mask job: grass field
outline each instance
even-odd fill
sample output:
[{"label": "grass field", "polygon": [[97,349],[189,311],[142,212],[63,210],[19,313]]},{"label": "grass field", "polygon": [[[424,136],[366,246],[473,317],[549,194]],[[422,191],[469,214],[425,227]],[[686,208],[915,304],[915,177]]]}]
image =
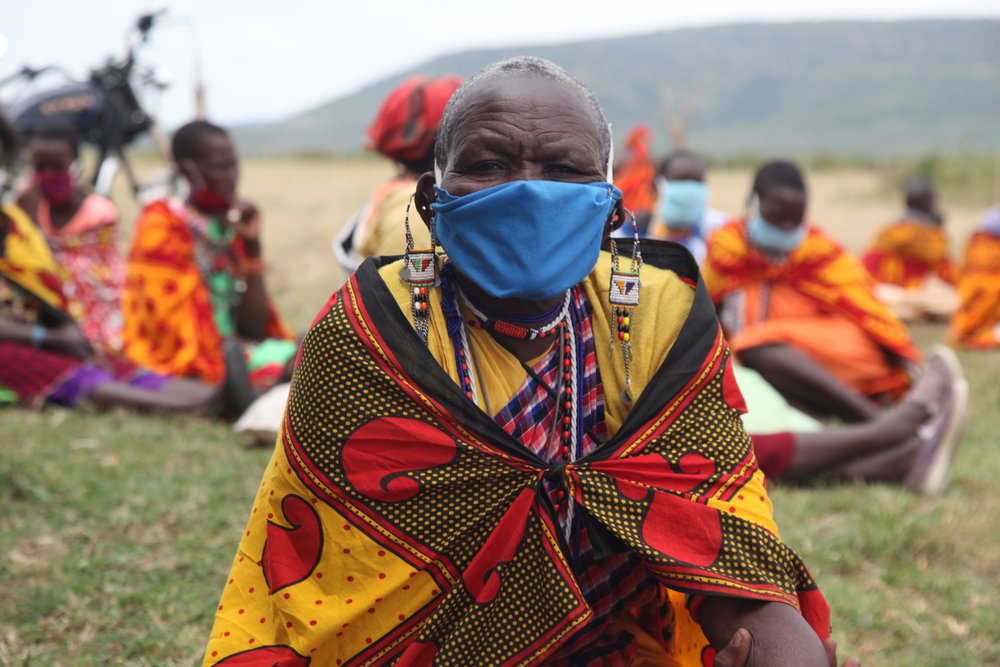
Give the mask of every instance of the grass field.
[{"label": "grass field", "polygon": [[[269,451],[244,448],[225,424],[207,420],[49,409],[35,412],[0,409],[0,665],[191,665],[199,662],[217,601]],[[834,629],[845,654],[859,655],[866,665],[953,666],[1000,665],[1000,457],[997,452],[1000,423],[1000,354],[962,354],[972,388],[966,441],[958,455],[949,492],[938,498],[919,497],[889,486],[848,484],[819,489],[774,488],[773,494],[784,538],[805,557],[834,608]],[[246,162],[242,189],[263,207],[270,287],[293,326],[303,328],[342,278],[328,247],[338,227],[390,171],[376,161],[271,160]],[[873,172],[839,170],[812,174],[812,216],[856,251],[899,207]],[[749,184],[747,171],[722,171],[712,174],[713,205],[737,212]],[[964,243],[981,205],[965,205],[943,192],[955,244]],[[918,326],[916,337],[924,348],[944,337],[942,326]],[[132,220],[135,207],[123,206],[123,219]]]}]

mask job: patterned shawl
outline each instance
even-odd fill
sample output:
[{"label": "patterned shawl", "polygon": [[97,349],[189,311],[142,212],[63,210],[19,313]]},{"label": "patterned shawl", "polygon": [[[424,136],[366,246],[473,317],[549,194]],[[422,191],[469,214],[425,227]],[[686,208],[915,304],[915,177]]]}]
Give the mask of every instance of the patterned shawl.
[{"label": "patterned shawl", "polygon": [[[213,384],[222,382],[225,372],[221,337],[215,322],[209,290],[195,260],[195,236],[186,211],[161,199],[144,208],[138,223],[128,261],[127,275],[122,305],[124,321],[124,351],[129,360],[166,375],[196,377]],[[272,306],[267,335],[276,338],[293,338]],[[233,246],[237,258],[246,258],[238,240]]]},{"label": "patterned shawl", "polygon": [[882,303],[875,297],[873,280],[861,263],[817,227],[810,225],[805,240],[782,263],[774,263],[748,243],[745,221],[737,219],[720,228],[711,236],[704,272],[704,280],[713,301],[717,303],[730,294],[748,285],[765,281],[786,283],[813,301],[824,311],[842,314],[855,321],[877,345],[902,359],[919,362],[921,357],[904,324]]},{"label": "patterned shawl", "polygon": [[[568,561],[564,540],[547,489],[559,485],[575,499],[592,543],[605,554],[631,549],[663,584],[678,591],[788,603],[800,610],[821,637],[828,634],[830,610],[802,562],[778,537],[761,475],[740,420],[742,402],[711,302],[688,255],[672,244],[643,244],[646,264],[670,267],[696,289],[694,303],[676,341],[616,433],[592,454],[567,465],[548,465],[514,439],[468,399],[421,342],[370,259],[330,300],[305,339],[277,447],[266,471],[221,600],[205,659],[205,665],[429,665],[461,664],[534,665],[550,659],[592,616]],[[608,312],[607,300],[594,306]]]}]

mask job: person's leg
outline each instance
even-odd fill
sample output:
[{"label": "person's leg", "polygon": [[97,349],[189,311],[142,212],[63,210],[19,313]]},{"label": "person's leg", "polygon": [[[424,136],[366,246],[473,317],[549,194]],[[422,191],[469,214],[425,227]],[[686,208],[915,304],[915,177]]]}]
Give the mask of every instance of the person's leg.
[{"label": "person's leg", "polygon": [[914,437],[889,447],[825,470],[811,479],[820,480],[854,479],[875,482],[901,482],[905,480],[924,444],[920,438]]},{"label": "person's leg", "polygon": [[226,370],[224,382],[224,414],[234,419],[240,416],[249,406],[257,396],[250,383],[250,375],[244,351],[243,343],[235,339],[226,339],[223,343],[223,352]]},{"label": "person's leg", "polygon": [[868,422],[820,431],[795,434],[795,448],[785,478],[800,480],[819,475],[846,462],[883,450],[895,447],[912,438],[928,416],[924,409],[912,403],[905,403],[898,408]]},{"label": "person's leg", "polygon": [[822,366],[810,357],[792,346],[783,344],[773,344],[753,347],[741,351],[738,356],[742,364],[756,371],[792,404],[809,412],[835,416],[850,422],[860,422],[876,418],[879,414],[879,406],[832,375]]},{"label": "person's leg", "polygon": [[785,440],[772,436],[753,436],[762,470],[771,477],[766,463],[780,473],[780,478],[801,482],[851,477],[874,481],[905,482],[916,489],[920,484],[910,482],[910,477],[919,477],[920,467],[928,465],[925,459],[950,438],[955,437],[951,424],[959,424],[963,418],[962,411],[954,409],[956,383],[961,384],[961,372],[956,360],[946,363],[940,351],[934,351],[931,356],[925,373],[898,407],[866,423],[805,433],[781,434]]},{"label": "person's leg", "polygon": [[157,390],[153,391],[136,387],[126,383],[117,381],[108,381],[97,386],[89,396],[90,400],[98,406],[103,408],[122,407],[140,411],[210,412],[217,401],[219,394],[219,388],[193,380],[170,378]]}]

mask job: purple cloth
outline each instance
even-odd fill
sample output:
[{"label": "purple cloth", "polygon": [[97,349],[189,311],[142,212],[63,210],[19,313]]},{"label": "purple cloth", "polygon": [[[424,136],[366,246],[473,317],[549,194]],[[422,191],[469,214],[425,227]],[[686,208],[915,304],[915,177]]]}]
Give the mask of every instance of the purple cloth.
[{"label": "purple cloth", "polygon": [[111,372],[104,368],[91,364],[83,364],[77,371],[72,374],[64,381],[48,396],[48,400],[63,406],[72,407],[76,405],[83,399],[87,398],[100,386],[109,382],[125,382],[132,387],[147,391],[159,391],[169,380],[168,376],[145,370],[138,371],[134,377],[127,379],[114,377]]},{"label": "purple cloth", "polygon": [[157,391],[163,387],[169,380],[169,376],[159,374],[152,371],[141,371],[135,377],[130,380],[129,384],[133,387],[150,391]]},{"label": "purple cloth", "polygon": [[49,401],[69,407],[75,406],[83,398],[89,397],[98,386],[114,379],[108,370],[92,364],[83,364],[76,372],[71,375],[48,396]]}]

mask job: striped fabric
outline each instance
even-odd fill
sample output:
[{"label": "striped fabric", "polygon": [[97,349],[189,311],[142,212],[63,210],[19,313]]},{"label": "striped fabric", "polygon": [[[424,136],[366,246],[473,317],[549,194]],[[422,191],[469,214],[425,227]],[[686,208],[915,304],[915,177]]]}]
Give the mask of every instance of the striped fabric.
[{"label": "striped fabric", "polygon": [[[579,514],[571,516],[565,508],[559,518],[564,528],[569,520],[574,523],[569,547],[573,568],[588,603],[595,612],[594,618],[560,654],[559,658],[575,666],[599,665],[608,666],[626,665],[635,650],[633,638],[628,633],[598,639],[602,628],[611,617],[630,607],[653,598],[658,585],[635,554],[629,553],[612,554],[598,561]],[[557,414],[554,398],[558,385],[560,356],[558,346],[554,346],[551,352],[538,360],[513,398],[494,417],[497,423],[526,447],[546,461],[557,461],[561,444],[558,434],[552,432],[552,423]],[[571,327],[578,333],[576,339],[578,366],[578,375],[581,379],[576,459],[589,454],[608,438],[604,414],[604,395],[600,380],[589,306],[578,289],[574,289],[571,304]]]}]

